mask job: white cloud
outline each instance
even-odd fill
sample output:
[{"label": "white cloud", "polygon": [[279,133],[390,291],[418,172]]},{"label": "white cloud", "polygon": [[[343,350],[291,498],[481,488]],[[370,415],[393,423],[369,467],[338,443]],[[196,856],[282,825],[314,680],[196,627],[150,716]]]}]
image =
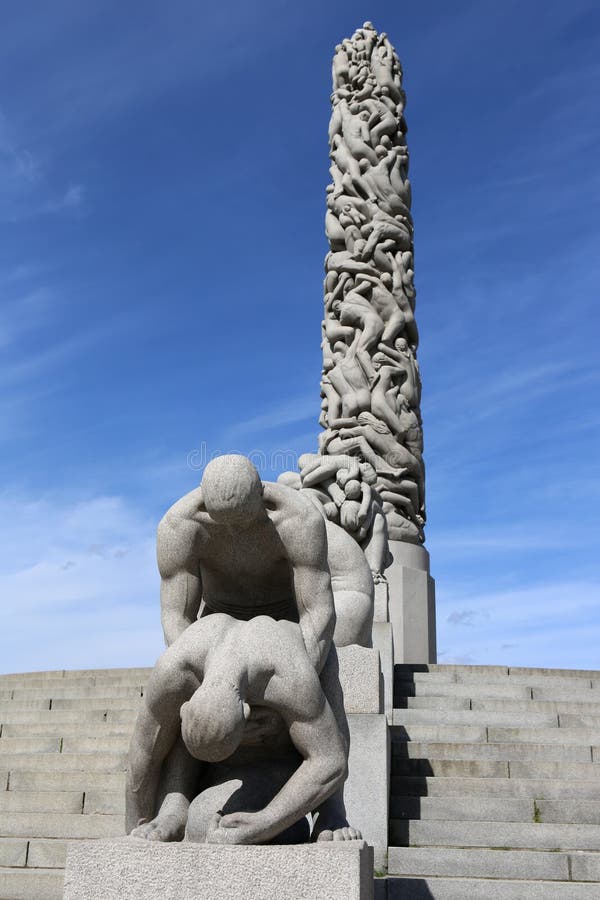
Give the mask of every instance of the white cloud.
[{"label": "white cloud", "polygon": [[[491,591],[474,587],[469,590],[458,591],[452,596],[446,596],[442,585],[438,583],[438,645],[441,650],[441,661],[449,662],[448,656],[469,658],[473,664],[490,664],[599,669],[600,665],[598,649],[600,645],[600,584],[597,580],[540,581],[514,589]],[[469,624],[471,628],[457,629],[457,624]],[[463,622],[459,621],[464,612],[469,614]]]},{"label": "white cloud", "polygon": [[0,500],[0,593],[3,598],[3,628],[0,643],[0,670],[5,672],[64,668],[151,665],[162,650],[158,588],[154,544],[155,523],[118,497],[97,497],[69,502],[48,497],[37,499],[5,495]]}]

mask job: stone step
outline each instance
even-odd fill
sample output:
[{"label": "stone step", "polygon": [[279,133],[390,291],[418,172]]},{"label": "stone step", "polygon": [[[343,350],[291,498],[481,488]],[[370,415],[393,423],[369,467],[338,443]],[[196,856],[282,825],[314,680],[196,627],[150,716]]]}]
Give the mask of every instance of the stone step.
[{"label": "stone step", "polygon": [[75,685],[61,685],[49,691],[47,687],[29,690],[20,686],[12,690],[0,690],[0,700],[23,701],[31,700],[60,699],[75,699],[82,701],[91,698],[100,698],[115,699],[142,696],[142,687],[138,684],[134,686],[117,686],[103,685],[88,687]]},{"label": "stone step", "polygon": [[438,672],[445,673],[449,672],[479,675],[485,680],[502,675],[536,675],[574,678],[587,677],[591,679],[600,677],[600,670],[576,669],[563,669],[536,667],[516,667],[454,664],[425,664],[401,663],[394,666],[395,673],[405,676],[412,676],[416,672]]},{"label": "stone step", "polygon": [[425,681],[416,683],[408,682],[396,682],[394,686],[394,707],[398,706],[397,699],[402,697],[419,696],[445,696],[460,697],[480,700],[484,698],[497,699],[567,701],[600,703],[600,686],[590,687],[590,683],[571,686],[529,686],[518,683],[472,683],[433,682]]},{"label": "stone step", "polygon": [[590,745],[572,745],[541,743],[522,743],[500,742],[495,743],[475,742],[435,742],[405,741],[402,736],[396,737],[396,725],[392,729],[392,754],[398,758],[445,759],[526,761],[539,759],[544,762],[557,762],[592,763],[592,749]]},{"label": "stone step", "polygon": [[550,728],[559,726],[559,715],[555,713],[524,712],[520,713],[462,709],[427,709],[402,708],[393,710],[393,725],[411,725],[425,724],[450,725],[512,727],[545,727]]},{"label": "stone step", "polygon": [[79,814],[83,812],[84,800],[84,791],[43,792],[29,791],[15,791],[9,790],[0,792],[0,815],[24,812],[50,812]]},{"label": "stone step", "polygon": [[536,778],[566,780],[570,779],[579,780],[594,780],[600,777],[600,767],[597,763],[589,765],[584,763],[552,762],[521,760],[511,760],[508,765],[510,778],[522,779]]},{"label": "stone step", "polygon": [[27,863],[28,868],[45,868],[64,869],[66,862],[66,858],[68,846],[68,841],[57,839],[48,839],[38,838],[29,840]]},{"label": "stone step", "polygon": [[418,696],[400,697],[396,696],[396,707],[397,711],[412,710],[430,710],[447,711],[460,710],[477,712],[509,714],[519,717],[530,715],[538,715],[551,716],[564,715],[600,717],[600,701],[595,703],[562,701],[501,698],[479,698],[440,696]]},{"label": "stone step", "polygon": [[21,690],[29,692],[42,692],[67,689],[83,689],[87,690],[105,688],[109,690],[116,688],[125,688],[138,689],[147,683],[147,677],[133,676],[97,677],[89,676],[78,679],[64,679],[52,677],[35,679],[7,681],[0,678],[0,692],[4,693],[17,690]]},{"label": "stone step", "polygon": [[[142,696],[137,697],[132,695],[127,697],[115,698],[101,696],[97,697],[91,697],[86,699],[84,704],[80,698],[57,698],[52,700],[52,710],[65,710],[85,708],[87,710],[93,710],[100,709],[105,711],[109,711],[113,710],[117,711],[130,710],[135,713],[142,702]],[[23,706],[20,702],[18,706]]]},{"label": "stone step", "polygon": [[91,670],[57,670],[21,673],[12,673],[0,675],[0,684],[5,682],[10,683],[16,682],[20,683],[44,679],[56,680],[71,679],[78,680],[92,678],[110,680],[116,678],[129,678],[136,681],[146,681],[153,669],[146,667],[140,668],[122,668]]},{"label": "stone step", "polygon": [[[105,785],[100,785],[90,790],[75,790],[51,791],[45,790],[31,791],[13,790],[0,792],[0,815],[9,815],[13,813],[29,812],[40,813],[62,813],[92,815],[93,814],[122,816],[125,812],[125,795],[124,782],[115,790],[105,789]],[[94,778],[89,776],[88,781]]]},{"label": "stone step", "polygon": [[[508,698],[489,698],[483,699],[475,698],[470,701],[470,707],[474,712],[479,710],[486,711],[507,712],[518,714],[529,712],[536,713],[577,714],[600,715],[600,702],[579,702],[544,700],[516,700]],[[441,698],[420,698],[423,702],[427,699],[440,702]],[[409,698],[415,700],[418,698]]]},{"label": "stone step", "polygon": [[86,698],[47,698],[39,700],[0,700],[0,721],[8,721],[10,716],[15,714],[19,715],[39,711],[43,714],[47,712],[54,712],[64,710],[73,710],[88,713],[96,710],[107,711],[136,711],[143,700],[142,696],[134,695],[115,698],[101,696]]},{"label": "stone step", "polygon": [[116,815],[123,817],[125,814],[125,791],[123,789],[118,791],[92,790],[86,791],[83,812],[87,814]]},{"label": "stone step", "polygon": [[396,776],[410,775],[418,776],[489,778],[544,779],[595,781],[600,778],[600,766],[596,763],[545,762],[541,760],[517,761],[500,760],[438,759],[433,757],[416,759],[401,757],[392,753],[391,764],[391,775]]},{"label": "stone step", "polygon": [[[397,709],[404,709],[408,708],[413,709],[450,710],[471,710],[471,701],[469,697],[433,696],[415,696],[401,697],[397,695],[395,698],[395,705]],[[520,701],[525,703],[528,701]]]},{"label": "stone step", "polygon": [[598,885],[579,882],[557,882],[549,881],[472,879],[433,877],[426,878],[416,877],[392,877],[375,880],[375,900],[598,900]]},{"label": "stone step", "polygon": [[[510,698],[523,701],[533,699],[531,691],[544,689],[533,689],[521,684],[493,684],[479,683],[469,684],[420,682],[416,684],[411,682],[396,682],[394,686],[394,707],[398,706],[397,698],[415,696],[426,696],[476,698]],[[592,688],[587,688],[588,693],[593,696]]]},{"label": "stone step", "polygon": [[8,725],[27,725],[43,727],[47,723],[75,724],[82,723],[82,728],[85,723],[100,723],[105,722],[127,724],[133,726],[136,716],[137,709],[110,710],[96,709],[36,709],[19,709],[17,705],[13,704],[15,708],[4,711],[0,710],[0,723],[2,727]]},{"label": "stone step", "polygon": [[0,898],[7,898],[7,900],[62,900],[64,877],[63,870],[52,869],[30,868],[21,869],[17,868],[0,868]]},{"label": "stone step", "polygon": [[89,767],[81,771],[43,771],[11,770],[8,781],[10,792],[27,791],[42,791],[46,792],[61,791],[81,791],[86,793],[86,801],[90,792],[110,793],[119,791],[124,797],[125,783],[125,771],[91,771]]},{"label": "stone step", "polygon": [[569,853],[542,851],[474,849],[452,849],[436,847],[407,847],[403,848],[389,847],[388,870],[390,875],[419,876],[423,877],[442,876],[446,877],[504,879],[511,880],[518,879],[568,881],[570,877]]},{"label": "stone step", "polygon": [[483,725],[406,724],[402,724],[394,722],[393,741],[411,741],[443,743],[454,743],[487,742],[487,727]]},{"label": "stone step", "polygon": [[13,770],[48,772],[116,772],[125,770],[127,763],[127,754],[115,752],[97,753],[64,753],[5,753],[0,758],[0,765],[10,770],[11,784]]},{"label": "stone step", "polygon": [[531,728],[521,727],[515,728],[491,726],[488,729],[488,742],[511,743],[550,743],[592,745],[600,741],[600,733],[597,729],[589,728],[566,727],[552,728]]},{"label": "stone step", "polygon": [[41,723],[2,723],[0,734],[0,751],[6,739],[23,739],[27,738],[36,739],[40,737],[56,738],[77,737],[104,738],[109,741],[111,736],[130,738],[133,730],[133,725],[110,722],[101,718],[95,721],[83,719],[78,723],[74,722],[64,723],[47,720]]},{"label": "stone step", "polygon": [[446,672],[433,673],[417,672],[410,677],[396,673],[397,683],[430,684],[483,684],[487,685],[508,684],[517,684],[526,685],[530,687],[537,686],[580,688],[591,688],[598,677],[594,678],[588,674],[572,677],[567,677],[563,675],[541,675],[537,673],[527,674],[502,674],[485,676],[478,673],[466,672]]},{"label": "stone step", "polygon": [[528,823],[534,821],[534,800],[525,798],[504,798],[480,796],[453,797],[449,798],[421,797],[405,797],[394,795],[390,799],[389,813],[391,821],[398,820],[478,821],[497,822],[515,822]]},{"label": "stone step", "polygon": [[30,738],[25,737],[15,738],[8,737],[4,738],[0,737],[0,764],[4,765],[3,759],[6,755],[22,753],[24,754],[33,753],[59,753],[61,749],[61,739],[58,737],[51,737],[42,735],[38,735]]},{"label": "stone step", "polygon": [[124,817],[120,815],[101,814],[97,815],[93,814],[43,813],[28,812],[18,813],[3,816],[0,820],[0,836],[7,837],[39,837],[68,839],[75,838],[88,839],[106,837],[118,837],[125,835],[124,824]]},{"label": "stone step", "polygon": [[507,798],[514,797],[523,797],[540,800],[568,800],[574,796],[592,801],[600,801],[600,779],[593,781],[562,780],[552,779],[498,778],[481,778],[401,776],[393,776],[391,784],[391,796],[454,797],[498,796]]},{"label": "stone step", "polygon": [[460,820],[456,821],[415,820],[403,821],[395,819],[390,821],[390,844],[396,846],[479,847],[494,849],[592,850],[600,850],[600,827],[596,825],[575,824],[515,823],[482,821],[472,822]]},{"label": "stone step", "polygon": [[27,858],[27,845],[28,843],[26,839],[6,838],[0,838],[0,867],[25,867]]},{"label": "stone step", "polygon": [[[75,753],[127,753],[128,751],[131,738],[130,732],[128,731],[124,734],[117,734],[110,736],[99,737],[65,736],[62,740],[62,752]],[[0,737],[0,748],[2,739]]]},{"label": "stone step", "polygon": [[587,714],[559,713],[559,726],[563,728],[591,728],[595,730],[596,735],[600,734],[600,706],[597,714]]},{"label": "stone step", "polygon": [[435,797],[404,797],[393,794],[390,800],[390,818],[395,819],[446,820],[570,824],[582,824],[597,825],[600,821],[600,802],[588,800],[547,800],[535,798],[509,798],[481,795],[443,798]]}]

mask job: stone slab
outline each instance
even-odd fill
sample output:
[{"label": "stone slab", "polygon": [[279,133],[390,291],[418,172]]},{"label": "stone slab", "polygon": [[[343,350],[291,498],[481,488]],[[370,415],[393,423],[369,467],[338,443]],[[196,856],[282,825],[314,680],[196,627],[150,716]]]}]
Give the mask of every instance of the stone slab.
[{"label": "stone slab", "polygon": [[383,709],[391,725],[393,715],[393,679],[394,657],[392,627],[390,622],[374,622],[372,630],[373,647],[379,651],[381,671],[383,682]]},{"label": "stone slab", "polygon": [[356,644],[337,649],[339,669],[339,677],[344,697],[344,707],[347,714],[377,714],[383,712],[383,702],[379,650],[361,647]]},{"label": "stone slab", "polygon": [[27,859],[27,839],[0,838],[0,866],[7,867],[24,867]]},{"label": "stone slab", "polygon": [[572,824],[505,823],[501,822],[427,821],[398,822],[394,820],[398,830],[393,844],[399,846],[406,844],[417,846],[475,847],[509,849],[571,850],[600,850],[600,828],[596,826]]},{"label": "stone slab", "polygon": [[441,878],[411,878],[395,877],[387,880],[385,886],[377,895],[377,900],[598,900],[598,886],[594,884],[521,880]]},{"label": "stone slab", "polygon": [[396,541],[390,541],[390,548],[393,558],[392,564],[386,571],[389,595],[389,616],[393,629],[394,650],[396,663],[434,663],[436,659],[435,583],[429,574],[429,554],[423,547]]},{"label": "stone slab", "polygon": [[55,869],[0,868],[0,897],[12,900],[61,900],[63,888],[63,871]]},{"label": "stone slab", "polygon": [[87,841],[69,844],[65,877],[64,900],[99,900],[98,887],[102,884],[102,900],[244,900],[373,900],[373,851],[364,842],[311,844],[305,845],[234,847],[184,843],[161,844],[125,839],[121,841]]},{"label": "stone slab", "polygon": [[118,792],[124,795],[125,785],[125,772],[111,773],[107,772],[79,771],[69,771],[65,772],[49,771],[44,772],[12,770],[10,774],[10,792],[29,791],[57,792],[64,791],[81,791]]},{"label": "stone slab", "polygon": [[526,713],[498,712],[481,710],[477,711],[467,709],[445,708],[445,704],[441,704],[441,708],[437,709],[403,708],[393,710],[393,724],[410,726],[416,724],[455,725],[468,725],[500,727],[525,727],[536,726],[549,728],[553,727],[558,729],[558,713]]},{"label": "stone slab", "polygon": [[389,873],[395,875],[411,875],[516,879],[569,880],[568,854],[564,853],[557,853],[521,850],[517,851],[480,849],[413,848],[397,848],[391,847],[389,853]]},{"label": "stone slab", "polygon": [[49,791],[22,791],[10,790],[0,792],[0,815],[16,813],[38,812],[49,813],[67,813],[76,814],[82,812],[84,795],[82,791],[53,792]]},{"label": "stone slab", "polygon": [[51,868],[64,869],[66,861],[66,856],[68,843],[66,840],[54,839],[30,839],[27,861],[27,866],[31,868]]},{"label": "stone slab", "polygon": [[[516,761],[539,760],[543,762],[553,761],[555,762],[592,763],[592,748],[588,745],[570,745],[535,743],[488,743],[480,742],[460,743],[395,741],[393,733],[396,727],[392,731],[392,751],[394,755],[412,758],[460,760],[497,760]],[[598,757],[600,760],[600,747]]]},{"label": "stone slab", "polygon": [[386,869],[388,838],[388,810],[390,775],[389,762],[389,737],[386,715],[348,715],[350,735],[349,775],[343,790],[348,821],[360,830],[364,838],[374,849],[375,869]]},{"label": "stone slab", "polygon": [[521,797],[536,799],[539,805],[540,800],[565,801],[575,797],[589,801],[600,801],[600,779],[587,781],[572,779],[496,778],[426,777],[416,776],[394,776],[392,780],[392,796],[453,797],[494,796],[506,798]]},{"label": "stone slab", "polygon": [[2,818],[2,833],[8,837],[27,837],[34,836],[39,837],[69,839],[73,838],[80,839],[117,837],[125,834],[125,819],[123,815],[91,815],[51,813],[12,813]]}]

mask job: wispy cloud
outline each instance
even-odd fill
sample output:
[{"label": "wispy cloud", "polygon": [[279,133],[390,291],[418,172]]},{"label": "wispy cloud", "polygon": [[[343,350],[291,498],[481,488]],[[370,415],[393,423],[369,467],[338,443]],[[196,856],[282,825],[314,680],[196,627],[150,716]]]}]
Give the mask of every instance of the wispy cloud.
[{"label": "wispy cloud", "polygon": [[0,641],[0,665],[3,671],[39,670],[69,666],[152,665],[162,648],[159,620],[158,582],[154,552],[154,523],[118,496],[67,500],[48,496],[35,500],[23,495],[0,497],[0,593],[3,597],[3,637]]},{"label": "wispy cloud", "polygon": [[[513,589],[464,591],[449,597],[445,595],[443,586],[438,585],[439,610],[438,615],[439,628],[438,641],[446,662],[448,654],[469,656],[473,664],[487,664],[598,668],[598,647],[600,639],[600,624],[597,613],[600,603],[600,581],[573,580],[569,581],[540,581]],[[458,625],[470,625],[461,634]]]},{"label": "wispy cloud", "polygon": [[231,439],[263,431],[268,431],[306,421],[311,418],[318,419],[319,404],[317,395],[308,397],[291,398],[274,406],[251,418],[236,422],[227,430],[225,437]]}]

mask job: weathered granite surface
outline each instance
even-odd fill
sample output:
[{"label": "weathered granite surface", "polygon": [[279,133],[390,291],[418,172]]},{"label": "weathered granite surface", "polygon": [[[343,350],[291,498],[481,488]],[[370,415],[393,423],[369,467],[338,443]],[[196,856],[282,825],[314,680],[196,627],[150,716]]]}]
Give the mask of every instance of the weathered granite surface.
[{"label": "weathered granite surface", "polygon": [[[329,131],[332,182],[327,189],[326,233],[331,247],[325,261],[325,316],[322,326],[323,367],[320,454],[339,460],[334,467],[309,461],[300,465],[304,487],[319,486],[330,515],[352,533],[371,557],[373,571],[380,574],[387,565],[383,544],[383,517],[392,540],[422,544],[425,513],[423,442],[420,409],[421,381],[416,357],[418,334],[414,313],[415,299],[411,200],[401,64],[388,38],[368,22],[337,46],[333,62],[332,114]],[[344,457],[361,459],[362,466],[351,471]]]},{"label": "weathered granite surface", "polygon": [[118,841],[84,841],[69,844],[63,900],[186,900],[319,900],[373,900],[373,871],[372,850],[363,842],[287,846],[227,847],[184,843],[153,845],[130,838]]},{"label": "weathered granite surface", "polygon": [[[373,583],[363,552],[343,530],[327,522],[307,496],[284,485],[262,483],[252,463],[244,457],[233,455],[216,458],[207,465],[200,487],[174,505],[159,525],[158,545],[163,623],[168,647],[152,673],[131,741],[127,797],[127,827],[135,836],[151,841],[182,840],[225,844],[288,843],[307,839],[309,813],[313,840],[357,840],[361,833],[346,820],[343,798],[349,743],[337,654],[332,638],[340,629],[347,644],[370,643],[373,611]],[[363,704],[379,704],[379,666],[377,653],[358,661],[351,651],[347,661],[363,663]]]}]

